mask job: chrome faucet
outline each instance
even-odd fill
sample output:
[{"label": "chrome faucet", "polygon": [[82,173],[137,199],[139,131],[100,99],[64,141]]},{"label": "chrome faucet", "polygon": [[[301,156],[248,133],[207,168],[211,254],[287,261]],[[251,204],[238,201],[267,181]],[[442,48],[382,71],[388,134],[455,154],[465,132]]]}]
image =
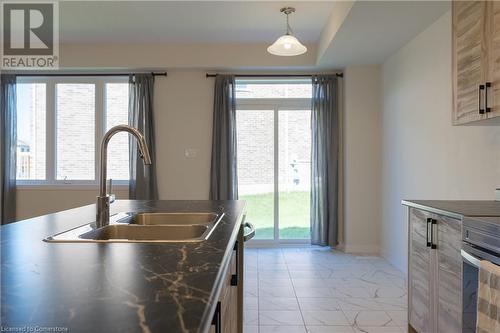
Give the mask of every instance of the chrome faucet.
[{"label": "chrome faucet", "polygon": [[[110,129],[104,136],[101,143],[100,152],[100,177],[99,182],[100,190],[97,199],[96,227],[99,228],[109,225],[110,209],[110,205],[114,200],[114,195],[110,193],[108,194],[106,185],[107,177],[107,147],[112,136],[120,132],[127,132],[135,137],[138,142],[138,145],[140,156],[143,160],[144,164],[149,165],[152,163],[149,151],[144,136],[136,129],[128,125],[119,125]],[[109,192],[111,192],[112,182],[110,179]]]}]

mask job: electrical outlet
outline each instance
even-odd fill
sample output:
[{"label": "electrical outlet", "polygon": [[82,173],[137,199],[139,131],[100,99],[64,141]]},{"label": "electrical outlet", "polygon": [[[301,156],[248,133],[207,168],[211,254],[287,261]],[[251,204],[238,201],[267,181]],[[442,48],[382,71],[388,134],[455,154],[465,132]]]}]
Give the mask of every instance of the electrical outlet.
[{"label": "electrical outlet", "polygon": [[497,188],[495,191],[495,199],[496,201],[500,201],[500,188]]}]

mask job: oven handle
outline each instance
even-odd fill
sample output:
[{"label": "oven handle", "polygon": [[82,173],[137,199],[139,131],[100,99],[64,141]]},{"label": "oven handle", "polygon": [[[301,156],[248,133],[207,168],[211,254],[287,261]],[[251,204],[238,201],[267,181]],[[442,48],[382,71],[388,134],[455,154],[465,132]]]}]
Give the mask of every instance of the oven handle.
[{"label": "oven handle", "polygon": [[479,269],[480,267],[480,259],[470,254],[464,250],[462,248],[461,253],[461,255],[463,259],[464,259],[469,263],[475,267]]}]

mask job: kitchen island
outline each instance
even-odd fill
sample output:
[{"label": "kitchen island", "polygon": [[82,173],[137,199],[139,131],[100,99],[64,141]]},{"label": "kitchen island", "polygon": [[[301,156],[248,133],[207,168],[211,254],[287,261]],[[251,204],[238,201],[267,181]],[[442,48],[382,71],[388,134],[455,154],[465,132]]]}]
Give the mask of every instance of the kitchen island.
[{"label": "kitchen island", "polygon": [[[235,244],[242,235],[242,223],[245,206],[243,201],[151,201],[119,200],[111,205],[111,214],[122,212],[209,212],[224,215],[207,240],[196,242],[168,243],[49,243],[42,240],[48,236],[95,221],[95,205],[90,205],[1,226],[1,321],[2,331],[23,331],[80,332],[208,332],[211,328],[212,320],[219,309],[218,302],[229,267],[236,248]],[[237,275],[242,274],[242,265],[237,265]],[[242,281],[240,277],[238,288],[242,288]],[[238,292],[240,305],[242,292]]]}]

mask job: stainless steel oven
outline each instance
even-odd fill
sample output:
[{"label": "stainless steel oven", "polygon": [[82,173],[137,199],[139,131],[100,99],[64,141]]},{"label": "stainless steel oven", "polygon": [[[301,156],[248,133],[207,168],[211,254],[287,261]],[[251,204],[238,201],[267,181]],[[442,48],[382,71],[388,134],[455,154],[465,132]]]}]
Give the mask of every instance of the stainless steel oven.
[{"label": "stainless steel oven", "polygon": [[495,264],[500,266],[500,217],[475,217],[473,218],[464,218],[462,232],[463,240],[461,253],[463,261],[463,297],[462,306],[463,310],[462,317],[462,333],[474,333],[476,325],[477,299],[479,264],[481,260],[487,260]]}]

